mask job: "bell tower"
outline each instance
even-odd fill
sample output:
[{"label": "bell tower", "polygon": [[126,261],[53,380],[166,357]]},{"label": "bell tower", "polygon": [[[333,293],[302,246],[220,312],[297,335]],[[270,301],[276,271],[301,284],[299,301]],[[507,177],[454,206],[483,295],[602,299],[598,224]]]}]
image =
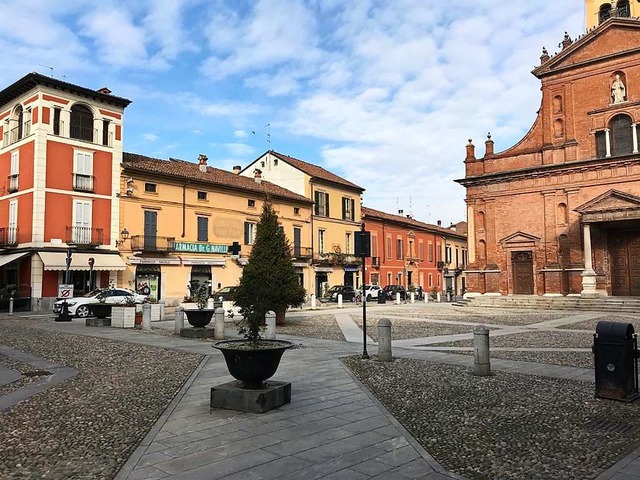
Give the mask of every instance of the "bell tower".
[{"label": "bell tower", "polygon": [[599,25],[612,16],[625,17],[640,17],[640,2],[637,0],[585,0],[585,9],[586,29],[588,30]]}]

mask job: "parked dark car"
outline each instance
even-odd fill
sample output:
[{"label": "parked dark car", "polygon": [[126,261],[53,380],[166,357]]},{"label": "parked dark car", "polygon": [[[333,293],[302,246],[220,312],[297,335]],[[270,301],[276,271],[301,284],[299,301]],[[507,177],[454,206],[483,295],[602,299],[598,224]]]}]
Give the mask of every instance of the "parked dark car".
[{"label": "parked dark car", "polygon": [[329,289],[324,297],[320,298],[321,302],[338,302],[338,295],[341,294],[343,302],[346,301],[355,301],[355,291],[352,286],[336,285]]},{"label": "parked dark car", "polygon": [[388,285],[383,288],[383,291],[387,299],[392,300],[396,300],[396,293],[400,293],[401,300],[406,300],[407,296],[407,293],[404,287],[400,285]]}]

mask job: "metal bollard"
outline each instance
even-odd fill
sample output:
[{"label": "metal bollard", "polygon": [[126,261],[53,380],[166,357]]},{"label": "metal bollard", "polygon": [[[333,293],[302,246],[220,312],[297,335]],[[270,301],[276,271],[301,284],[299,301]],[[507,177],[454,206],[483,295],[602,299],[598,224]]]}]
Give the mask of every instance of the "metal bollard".
[{"label": "metal bollard", "polygon": [[214,339],[219,340],[224,340],[225,336],[224,330],[225,328],[225,323],[224,319],[225,315],[224,309],[220,307],[215,309],[214,316]]},{"label": "metal bollard", "polygon": [[400,305],[401,301],[401,296],[399,292],[397,293],[396,294],[396,302],[394,302],[398,305]]},{"label": "metal bollard", "polygon": [[437,296],[436,300],[439,304],[441,301],[441,292],[437,292]]},{"label": "metal bollard", "polygon": [[160,305],[160,309],[159,320],[164,322],[166,314],[165,313],[165,301],[163,298],[162,300],[159,300],[158,304]]},{"label": "metal bollard", "polygon": [[184,329],[184,309],[181,305],[176,307],[175,316],[174,334],[179,335],[183,327]]},{"label": "metal bollard", "polygon": [[311,310],[315,310],[317,309],[316,298],[315,294],[311,294]]},{"label": "metal bollard", "polygon": [[268,340],[276,340],[276,314],[272,311],[268,311],[265,316],[265,322],[266,326],[264,338]]},{"label": "metal bollard", "polygon": [[143,305],[143,309],[142,307],[143,312],[142,321],[142,329],[145,330],[151,330],[151,304],[147,303]]},{"label": "metal bollard", "polygon": [[342,308],[343,306],[343,299],[342,294],[339,294],[337,298],[338,305],[338,308]]},{"label": "metal bollard", "polygon": [[14,300],[13,296],[11,296],[9,302],[9,315],[13,315],[14,309]]},{"label": "metal bollard", "polygon": [[429,293],[425,292],[424,298],[424,302],[427,303],[429,303],[429,299],[430,295]]},{"label": "metal bollard", "polygon": [[415,292],[410,292],[410,303],[413,304],[415,303]]},{"label": "metal bollard", "polygon": [[391,321],[386,318],[381,318],[378,323],[378,360],[384,362],[390,362],[392,359],[391,336]]},{"label": "metal bollard", "polygon": [[489,341],[489,329],[483,325],[477,325],[474,330],[474,375],[479,376],[487,376],[491,375]]}]

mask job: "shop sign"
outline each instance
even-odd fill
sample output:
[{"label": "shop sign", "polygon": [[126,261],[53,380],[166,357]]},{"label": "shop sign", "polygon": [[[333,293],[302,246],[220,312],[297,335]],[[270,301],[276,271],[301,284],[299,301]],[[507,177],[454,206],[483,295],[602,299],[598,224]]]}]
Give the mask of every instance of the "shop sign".
[{"label": "shop sign", "polygon": [[181,242],[174,242],[174,251],[179,252],[204,253],[219,253],[226,254],[228,249],[228,245],[208,244],[199,243]]}]

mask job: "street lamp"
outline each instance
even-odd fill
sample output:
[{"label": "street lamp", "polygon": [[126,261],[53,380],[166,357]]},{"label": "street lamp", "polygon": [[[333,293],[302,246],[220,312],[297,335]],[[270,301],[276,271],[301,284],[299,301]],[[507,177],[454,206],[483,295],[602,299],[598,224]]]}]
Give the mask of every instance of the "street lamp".
[{"label": "street lamp", "polygon": [[116,248],[123,244],[127,239],[129,239],[130,234],[128,230],[125,228],[121,231],[120,235],[122,239],[123,240],[116,240],[115,243]]}]

